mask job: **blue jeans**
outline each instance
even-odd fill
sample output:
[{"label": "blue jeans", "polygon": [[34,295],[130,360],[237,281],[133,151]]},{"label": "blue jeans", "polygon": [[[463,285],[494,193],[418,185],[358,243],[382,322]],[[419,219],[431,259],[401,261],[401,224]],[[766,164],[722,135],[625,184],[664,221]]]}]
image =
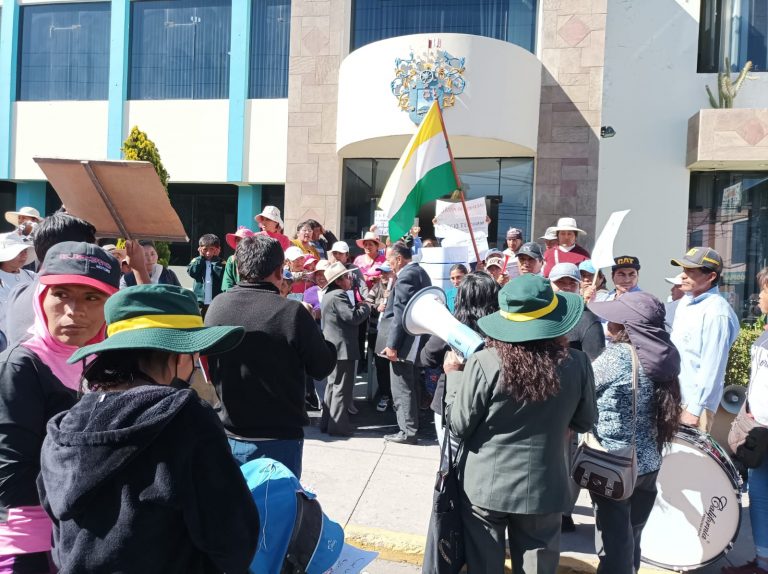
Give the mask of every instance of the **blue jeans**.
[{"label": "blue jeans", "polygon": [[228,437],[228,441],[234,458],[241,466],[247,462],[255,459],[264,457],[273,459],[283,464],[300,480],[302,471],[303,439],[285,440],[242,441]]},{"label": "blue jeans", "polygon": [[753,537],[755,543],[757,556],[768,560],[768,457],[766,457],[759,468],[749,470],[749,478],[748,482],[749,488],[750,517]]}]

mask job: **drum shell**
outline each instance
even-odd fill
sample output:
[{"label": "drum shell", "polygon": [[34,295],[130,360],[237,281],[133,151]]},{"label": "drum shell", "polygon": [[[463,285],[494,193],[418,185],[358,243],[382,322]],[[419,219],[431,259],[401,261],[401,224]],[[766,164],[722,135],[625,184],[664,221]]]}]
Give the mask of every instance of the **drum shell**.
[{"label": "drum shell", "polygon": [[741,516],[741,481],[738,473],[728,457],[714,440],[693,429],[687,428],[680,431],[665,451],[657,482],[658,493],[654,507],[644,529],[641,545],[643,562],[673,570],[682,571],[694,569],[714,562],[731,549],[738,533]]}]

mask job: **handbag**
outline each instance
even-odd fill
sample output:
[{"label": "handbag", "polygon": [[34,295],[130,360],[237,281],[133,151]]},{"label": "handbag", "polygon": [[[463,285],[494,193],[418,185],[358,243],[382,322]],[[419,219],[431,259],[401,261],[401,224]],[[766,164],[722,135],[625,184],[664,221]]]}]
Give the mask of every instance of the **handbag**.
[{"label": "handbag", "polygon": [[463,529],[461,517],[461,499],[462,487],[457,474],[457,464],[453,457],[449,427],[446,419],[440,466],[437,475],[422,568],[422,574],[458,574],[465,564]]},{"label": "handbag", "polygon": [[635,349],[630,345],[632,357],[632,436],[630,445],[619,449],[609,451],[602,447],[596,437],[590,432],[584,434],[571,466],[571,477],[578,485],[594,494],[616,501],[625,500],[632,495],[637,479],[637,461],[635,444],[636,424],[637,419],[636,406],[638,371],[638,359]]},{"label": "handbag", "polygon": [[728,437],[728,443],[737,460],[748,468],[757,468],[762,465],[768,451],[768,427],[757,422],[751,414],[749,408],[749,400],[745,401],[733,422]]}]

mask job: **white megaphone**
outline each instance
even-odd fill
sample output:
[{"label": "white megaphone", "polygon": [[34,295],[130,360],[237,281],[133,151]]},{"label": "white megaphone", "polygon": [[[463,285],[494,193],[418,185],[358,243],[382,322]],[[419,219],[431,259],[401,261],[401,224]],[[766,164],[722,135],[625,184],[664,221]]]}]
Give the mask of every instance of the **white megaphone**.
[{"label": "white megaphone", "polygon": [[450,312],[446,306],[446,294],[440,287],[433,286],[422,289],[410,300],[405,309],[402,321],[405,331],[413,336],[427,334],[434,335],[447,342],[462,358],[466,358],[484,346],[484,339],[477,333],[457,320]]},{"label": "white megaphone", "polygon": [[724,388],[723,395],[721,401],[721,406],[728,412],[735,415],[739,412],[747,397],[746,388],[740,385],[730,385]]}]

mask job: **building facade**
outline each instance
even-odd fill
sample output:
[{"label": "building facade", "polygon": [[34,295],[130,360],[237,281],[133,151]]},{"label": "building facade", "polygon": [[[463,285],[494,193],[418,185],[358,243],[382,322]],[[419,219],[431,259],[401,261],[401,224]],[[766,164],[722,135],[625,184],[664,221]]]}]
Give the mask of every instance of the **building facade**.
[{"label": "building facade", "polygon": [[[342,239],[354,239],[373,222],[376,203],[430,96],[439,97],[461,180],[469,198],[484,197],[490,217],[489,243],[500,243],[508,226],[522,227],[528,239],[537,237],[560,216],[573,216],[587,232],[587,247],[612,210],[631,209],[617,242],[617,251],[641,257],[641,286],[659,294],[666,292],[663,277],[675,274],[668,261],[694,243],[711,244],[725,256],[724,289],[744,317],[749,316],[755,289],[753,276],[765,263],[766,235],[763,210],[768,164],[767,3],[760,0],[355,0],[115,0],[106,2],[3,0],[0,33],[0,209],[29,204],[51,212],[57,200],[32,158],[38,156],[119,159],[121,142],[136,125],[156,143],[171,178],[170,195],[193,243],[173,246],[174,262],[184,263],[194,251],[196,237],[207,231],[223,234],[238,225],[254,226],[253,217],[267,203],[283,208],[288,234],[305,218],[317,219]],[[735,71],[751,60],[754,69],[731,110],[711,110],[704,86],[715,88],[726,57]],[[422,235],[430,236],[433,204],[420,211]]]}]

